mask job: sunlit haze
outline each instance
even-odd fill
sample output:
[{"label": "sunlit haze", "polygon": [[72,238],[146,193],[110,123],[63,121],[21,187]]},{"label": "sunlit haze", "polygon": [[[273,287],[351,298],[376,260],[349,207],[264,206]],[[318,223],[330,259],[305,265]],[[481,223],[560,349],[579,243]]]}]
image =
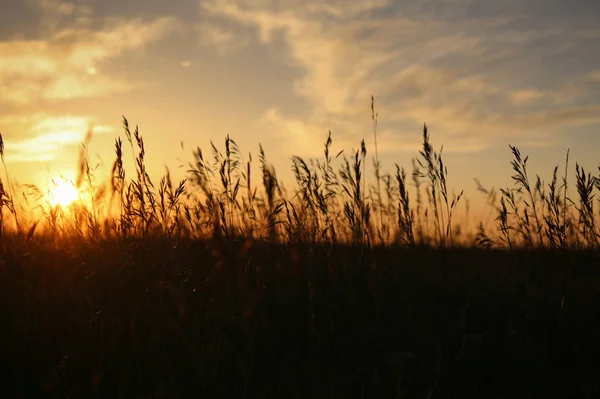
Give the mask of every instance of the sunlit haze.
[{"label": "sunlit haze", "polygon": [[[74,180],[79,149],[90,125],[95,133],[89,145],[90,161],[109,171],[114,157],[114,139],[122,133],[122,114],[144,135],[150,175],[161,173],[167,164],[180,177],[196,145],[206,149],[210,139],[220,146],[228,133],[245,153],[257,153],[260,142],[281,178],[291,183],[290,156],[319,157],[329,129],[332,133],[334,151],[356,149],[364,137],[370,157],[374,152],[370,97],[374,94],[379,115],[378,146],[383,168],[392,172],[395,162],[407,168],[420,147],[423,122],[428,124],[435,149],[443,145],[451,189],[477,201],[474,177],[489,187],[510,185],[510,143],[529,154],[532,169],[547,179],[555,164],[562,164],[568,147],[572,157],[592,171],[597,165],[600,140],[600,2],[594,0],[436,0],[422,1],[360,0],[329,1],[297,0],[183,0],[175,2],[152,0],[78,0],[3,0],[0,8],[0,131],[4,136],[6,162],[13,180],[50,188],[52,176],[64,175]],[[57,203],[68,204],[75,194],[66,186],[54,190]],[[126,166],[133,166],[127,152]]]}]

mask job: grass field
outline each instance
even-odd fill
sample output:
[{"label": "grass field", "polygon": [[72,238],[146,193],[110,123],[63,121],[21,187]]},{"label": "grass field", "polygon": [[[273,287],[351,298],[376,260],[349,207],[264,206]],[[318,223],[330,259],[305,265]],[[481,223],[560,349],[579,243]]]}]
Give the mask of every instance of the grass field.
[{"label": "grass field", "polygon": [[[124,119],[125,144],[117,138],[111,180],[98,182],[83,146],[75,183],[80,199],[67,206],[49,203],[38,187],[4,185],[1,191],[2,226],[0,262],[0,397],[227,397],[430,398],[597,397],[600,393],[600,271],[594,194],[600,187],[599,180],[576,165],[575,197],[570,196],[567,159],[562,179],[556,168],[549,184],[527,175],[527,158],[513,147],[514,186],[496,191],[480,187],[498,217],[472,234],[461,232],[454,216],[462,195],[449,195],[448,173],[440,153],[434,150],[425,127],[422,148],[409,174],[398,166],[394,175],[384,173],[376,154],[369,159],[364,141],[354,154],[331,154],[331,136],[325,142],[323,158],[311,162],[296,157],[291,159],[297,186],[292,192],[284,190],[261,147],[259,154],[259,185],[251,174],[252,164],[228,136],[222,151],[213,145],[210,157],[196,149],[186,180],[173,182],[168,172],[155,184],[147,173],[143,136]],[[136,164],[134,173],[125,172],[123,158],[130,150]],[[29,216],[21,199],[42,214],[37,218]],[[365,164],[372,158],[375,175],[367,178]],[[373,106],[373,126],[376,139],[377,115]]]}]

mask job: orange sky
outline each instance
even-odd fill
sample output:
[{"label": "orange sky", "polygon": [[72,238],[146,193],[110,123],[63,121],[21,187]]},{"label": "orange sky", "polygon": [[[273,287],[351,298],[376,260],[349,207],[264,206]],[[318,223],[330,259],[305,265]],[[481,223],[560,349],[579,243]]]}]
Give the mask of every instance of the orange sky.
[{"label": "orange sky", "polygon": [[51,177],[63,174],[74,177],[78,149],[91,122],[95,127],[90,152],[93,161],[110,166],[115,136],[121,135],[121,114],[128,117],[132,125],[139,124],[145,139],[151,175],[161,173],[166,163],[176,172],[181,159],[187,163],[195,146],[206,147],[211,139],[220,144],[227,133],[245,150],[256,155],[260,141],[283,179],[291,179],[290,156],[319,156],[328,130],[333,132],[334,150],[357,148],[362,137],[373,155],[370,96],[375,94],[379,115],[379,152],[384,168],[392,172],[394,161],[407,168],[420,147],[422,123],[428,123],[435,148],[444,145],[451,187],[457,192],[464,189],[473,202],[478,200],[473,178],[495,187],[510,185],[510,143],[530,154],[532,170],[548,178],[554,164],[562,164],[566,150],[589,170],[597,169],[600,128],[600,3],[594,0],[563,1],[553,0],[430,0],[426,1],[356,0],[333,1],[301,0],[183,0],[176,2],[137,0],[124,2],[113,0],[4,0],[0,14],[0,131],[4,136],[6,160],[12,179],[44,186]]}]

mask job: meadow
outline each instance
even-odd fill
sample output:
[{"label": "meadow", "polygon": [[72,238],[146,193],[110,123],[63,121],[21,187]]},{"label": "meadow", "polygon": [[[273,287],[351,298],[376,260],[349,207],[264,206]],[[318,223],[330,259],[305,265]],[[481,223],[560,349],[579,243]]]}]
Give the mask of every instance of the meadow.
[{"label": "meadow", "polygon": [[[528,175],[526,156],[512,146],[513,186],[495,190],[478,185],[496,219],[472,232],[463,231],[455,216],[463,194],[452,195],[442,152],[434,150],[426,125],[423,130],[423,145],[408,171],[397,165],[393,174],[385,173],[377,154],[377,115],[372,102],[375,155],[368,154],[364,140],[356,152],[333,154],[331,133],[325,140],[322,159],[291,158],[296,187],[286,191],[261,146],[258,153],[259,177],[252,176],[253,159],[245,159],[234,140],[226,136],[223,148],[195,149],[185,180],[174,182],[169,171],[155,181],[147,172],[143,135],[123,117],[124,141],[118,137],[109,181],[98,181],[83,143],[75,186],[79,198],[68,204],[52,203],[37,186],[9,184],[10,165],[4,164],[6,178],[1,188],[0,297],[0,397],[107,397],[126,398],[225,397],[282,398],[318,397],[403,398],[593,398],[600,394],[600,302],[599,235],[595,205],[600,179],[575,163],[576,182],[568,182],[569,160],[554,169],[550,183]],[[135,171],[125,171],[125,156],[135,159]],[[366,176],[367,163],[372,162],[373,175]]]}]

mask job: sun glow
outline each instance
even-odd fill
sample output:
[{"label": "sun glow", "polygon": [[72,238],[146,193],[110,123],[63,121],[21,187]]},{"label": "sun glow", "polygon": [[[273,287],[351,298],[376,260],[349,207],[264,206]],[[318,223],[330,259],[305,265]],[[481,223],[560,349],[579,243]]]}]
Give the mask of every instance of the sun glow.
[{"label": "sun glow", "polygon": [[59,205],[63,207],[66,207],[78,199],[79,193],[77,189],[72,182],[63,178],[52,179],[54,186],[50,188],[49,193],[49,200],[52,205],[55,206]]}]

